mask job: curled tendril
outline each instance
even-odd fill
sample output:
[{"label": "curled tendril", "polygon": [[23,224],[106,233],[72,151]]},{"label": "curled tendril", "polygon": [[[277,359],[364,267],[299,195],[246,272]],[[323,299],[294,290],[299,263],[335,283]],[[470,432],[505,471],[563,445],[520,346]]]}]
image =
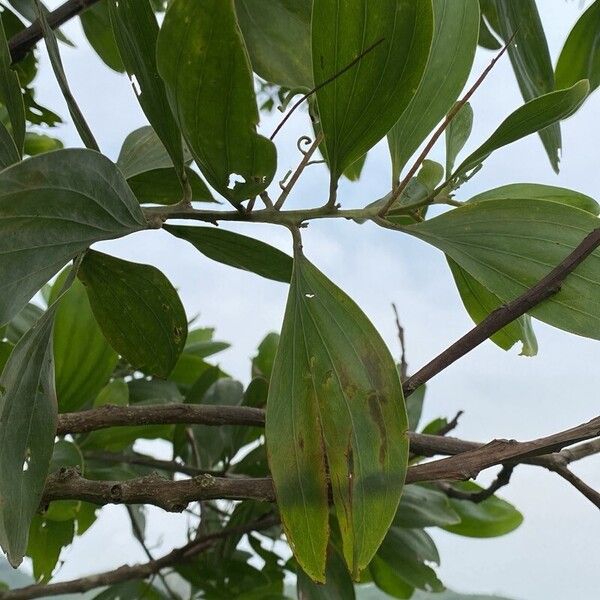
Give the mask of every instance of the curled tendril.
[{"label": "curled tendril", "polygon": [[[313,141],[309,136],[305,135],[301,137],[297,140],[297,144],[296,144],[298,149],[302,154],[306,156],[308,149],[312,145]],[[307,150],[302,149],[302,145],[307,146]]]}]

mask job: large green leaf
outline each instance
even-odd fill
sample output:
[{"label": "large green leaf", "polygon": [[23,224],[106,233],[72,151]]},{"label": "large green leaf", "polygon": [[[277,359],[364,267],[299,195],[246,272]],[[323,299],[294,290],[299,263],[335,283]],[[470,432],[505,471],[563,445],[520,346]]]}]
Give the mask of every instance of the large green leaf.
[{"label": "large green leaf", "polygon": [[183,177],[184,160],[181,135],[169,105],[165,87],[158,73],[156,62],[156,46],[159,29],[154,13],[148,0],[110,0],[108,3],[110,18],[117,46],[128,74],[131,79],[139,102],[150,123],[165,147],[179,176]]},{"label": "large green leaf", "polygon": [[51,342],[53,321],[56,305],[53,305],[19,341],[13,350],[0,377],[0,544],[14,568],[20,564],[27,548],[29,527],[32,519],[38,510],[53,449],[57,418],[57,412]]},{"label": "large green leaf", "polygon": [[479,5],[477,0],[464,0],[460,2],[453,0],[433,0],[434,26],[433,42],[424,74],[416,94],[397,122],[387,135],[392,161],[392,170],[393,182],[397,181],[404,166],[435,126],[450,110],[463,88],[470,73],[477,45],[479,26]]},{"label": "large green leaf", "polygon": [[0,104],[3,104],[6,108],[11,126],[12,136],[19,155],[22,155],[25,132],[25,116],[23,100],[21,92],[21,85],[17,74],[11,67],[11,57],[4,27],[4,20],[7,13],[3,15],[0,11]]},{"label": "large green leaf", "polygon": [[577,81],[585,78],[590,81],[590,91],[595,90],[600,84],[600,28],[598,24],[600,20],[600,2],[596,0],[588,7],[570,32],[561,52],[556,66],[555,73],[556,86],[561,88],[571,86]]},{"label": "large green leaf", "polygon": [[45,44],[51,64],[54,73],[76,129],[85,146],[91,149],[99,150],[97,143],[82,113],[77,104],[69,86],[62,62],[57,40],[54,32],[48,23],[43,9],[38,0],[34,0],[38,17],[43,34]]},{"label": "large green leaf", "polygon": [[[430,220],[404,229],[442,250],[475,279],[505,303],[519,296],[545,276],[569,254],[588,234],[599,226],[600,221],[587,212],[558,202],[536,199],[502,199],[470,203]],[[567,277],[559,292],[530,311],[532,316],[564,330],[600,340],[600,316],[597,309],[600,290],[600,251],[597,250]]]},{"label": "large green leaf", "polygon": [[255,132],[259,117],[253,87],[252,72],[242,36],[237,23],[232,0],[174,0],[167,11],[158,39],[157,51],[158,69],[165,82],[174,113],[196,162],[209,183],[221,194],[235,204],[259,194],[269,185],[276,170],[276,152],[274,144]]},{"label": "large green leaf", "polygon": [[[109,345],[94,317],[83,284],[76,280],[71,287],[62,297],[56,313],[53,339],[56,388],[59,410],[63,412],[71,412],[89,405],[108,381],[117,361],[117,354]],[[55,300],[62,288],[67,274],[66,270],[57,279],[52,288],[51,301]]]},{"label": "large green leaf", "polygon": [[505,119],[486,141],[465,159],[452,175],[456,177],[463,176],[469,171],[477,167],[495,150],[542,129],[546,128],[550,125],[568,117],[580,106],[585,99],[589,91],[589,84],[585,79],[569,88],[552,92],[534,99],[521,106]]},{"label": "large green leaf", "polygon": [[80,18],[84,33],[89,42],[102,61],[109,67],[118,72],[124,72],[125,69],[117,46],[111,25],[108,6],[106,2],[97,2],[89,7],[80,14]]},{"label": "large green leaf", "polygon": [[78,275],[85,286],[93,312],[104,334],[113,348],[135,367],[147,374],[166,377],[170,374],[184,347],[187,334],[187,321],[184,309],[176,291],[166,277],[153,266],[134,263],[89,250],[84,259]]},{"label": "large green leaf", "polygon": [[[495,8],[494,25],[498,27],[498,32],[506,43],[514,34],[514,42],[509,45],[508,50],[509,56],[522,96],[526,102],[551,92],[555,89],[553,66],[543,26],[534,0],[491,0],[490,4]],[[558,123],[551,123],[544,129],[539,129],[539,134],[548,155],[551,165],[557,173],[559,169],[560,151],[562,145],[560,127]]]},{"label": "large green leaf", "polygon": [[[448,525],[443,528],[455,534],[469,537],[484,538],[501,536],[511,532],[522,524],[523,518],[522,514],[511,504],[494,495],[479,503],[475,503],[469,500],[463,500],[450,498],[450,504],[460,518],[460,523],[453,525]],[[483,489],[473,482],[468,481],[452,484],[459,490],[463,492],[476,493]]]},{"label": "large green leaf", "polygon": [[96,241],[116,238],[148,227],[137,202],[118,169],[106,158],[94,151],[79,149],[67,149],[39,155],[5,169],[0,174],[0,213],[3,217],[0,227],[0,324],[9,321],[44,284],[72,258]]},{"label": "large green leaf", "polygon": [[319,89],[316,95],[321,128],[324,134],[324,143],[334,185],[348,166],[361,157],[389,131],[412,100],[422,78],[429,53],[433,31],[433,13],[430,0],[415,2],[408,0],[351,0],[343,2],[331,0],[315,0],[313,6],[312,29],[312,49],[314,82],[316,87],[339,73],[373,44],[379,44],[348,70]]},{"label": "large green leaf", "polygon": [[331,485],[334,506],[342,537],[344,557],[355,579],[368,564],[382,540],[396,512],[406,471],[408,448],[406,433],[407,421],[402,392],[395,363],[380,336],[356,304],[319,271],[296,249],[294,268],[280,342],[272,373],[267,405],[266,434],[269,461],[285,531],[298,562],[313,580],[324,580],[326,550],[328,538],[328,478]]},{"label": "large green leaf", "polygon": [[277,249],[256,239],[218,228],[179,226],[165,225],[164,229],[173,235],[189,242],[204,255],[214,260],[234,267],[252,272],[267,278],[286,283],[290,282],[292,271],[292,258],[288,255]]},{"label": "large green leaf", "polygon": [[246,43],[254,71],[265,80],[289,88],[312,88],[312,65],[310,40],[312,0],[271,0],[267,3],[262,0],[235,0],[238,21]]}]

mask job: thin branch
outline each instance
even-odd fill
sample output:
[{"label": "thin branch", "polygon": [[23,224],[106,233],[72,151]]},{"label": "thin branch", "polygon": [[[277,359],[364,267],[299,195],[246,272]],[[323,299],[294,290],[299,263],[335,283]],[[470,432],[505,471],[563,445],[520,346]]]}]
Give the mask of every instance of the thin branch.
[{"label": "thin branch", "polygon": [[456,489],[451,485],[444,482],[440,485],[441,489],[445,492],[447,496],[458,499],[470,501],[474,503],[480,503],[494,495],[501,488],[509,484],[515,465],[504,465],[494,481],[488,487],[477,492],[466,492]]},{"label": "thin branch", "polygon": [[405,176],[392,193],[388,200],[379,212],[380,217],[384,217],[405,189],[434,146],[437,141],[462,107],[466,104],[488,75],[514,39],[514,33],[509,39],[505,45],[499,52],[465,95],[465,96],[456,103],[446,116],[444,120],[431,137],[423,150]]},{"label": "thin branch", "polygon": [[406,358],[405,331],[400,322],[399,315],[396,304],[392,302],[392,308],[394,313],[397,332],[400,348],[400,378],[403,383],[407,378],[407,372],[408,366]]},{"label": "thin branch", "polygon": [[416,389],[479,345],[501,329],[559,291],[562,284],[568,275],[588,257],[600,244],[600,227],[586,236],[582,241],[566,258],[535,285],[517,298],[497,309],[467,333],[409,378],[403,386],[405,396],[410,395]]},{"label": "thin branch", "polygon": [[68,581],[46,584],[36,584],[10,591],[0,592],[0,600],[26,600],[66,594],[83,593],[102,586],[111,586],[116,584],[134,580],[143,580],[157,573],[163,569],[189,560],[211,547],[214,543],[231,535],[237,535],[267,529],[279,523],[279,517],[271,515],[237,527],[230,527],[217,532],[199,537],[185,545],[175,549],[160,558],[143,563],[132,565],[123,565],[116,569],[93,575]]},{"label": "thin branch", "polygon": [[[43,37],[43,32],[38,19],[29,26],[11,37],[9,41],[9,48],[13,64],[18,62],[23,59],[26,55]],[[47,21],[50,28],[56,29],[100,0],[69,0],[53,11],[47,14]]]},{"label": "thin branch", "polygon": [[566,467],[560,467],[553,469],[557,474],[567,481],[598,508],[600,509],[600,493],[592,488],[577,476],[569,469]]}]

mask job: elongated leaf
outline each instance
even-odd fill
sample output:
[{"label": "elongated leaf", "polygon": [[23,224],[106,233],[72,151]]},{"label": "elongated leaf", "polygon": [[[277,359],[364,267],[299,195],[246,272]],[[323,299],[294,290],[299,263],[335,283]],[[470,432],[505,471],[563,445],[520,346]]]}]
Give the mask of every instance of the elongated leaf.
[{"label": "elongated leaf", "polygon": [[73,257],[96,241],[116,238],[148,227],[137,202],[115,165],[101,155],[93,151],[80,149],[67,149],[39,155],[10,167],[0,173],[0,301],[0,323],[5,323],[21,310],[32,296]]},{"label": "elongated leaf", "polygon": [[330,545],[328,551],[326,573],[326,584],[315,584],[300,568],[297,572],[297,595],[299,599],[306,600],[352,600],[356,599],[354,586],[343,559],[335,548]]},{"label": "elongated leaf", "polygon": [[84,33],[89,42],[102,61],[110,68],[118,72],[124,72],[125,70],[115,39],[111,25],[108,7],[106,2],[97,2],[89,7],[80,14],[80,18]]},{"label": "elongated leaf", "polygon": [[135,367],[148,374],[167,377],[172,370],[184,347],[187,334],[187,322],[184,309],[176,291],[163,274],[155,267],[129,262],[90,250],[84,258],[78,275],[85,286],[94,315],[111,346]]},{"label": "elongated leaf", "polygon": [[469,203],[491,200],[514,198],[515,199],[536,199],[553,201],[579,208],[596,216],[600,215],[600,205],[592,198],[580,192],[565,188],[533,183],[517,183],[503,186],[480,193],[470,199]]},{"label": "elongated leaf", "polygon": [[290,282],[292,271],[292,258],[288,255],[273,247],[258,240],[218,228],[178,226],[167,225],[163,228],[173,235],[189,242],[203,254],[214,260],[234,267],[252,272],[267,278],[286,283]]},{"label": "elongated leaf", "polygon": [[[553,201],[522,199],[503,199],[471,203],[425,222],[404,229],[442,250],[474,278],[504,302],[514,299],[536,283],[564,259],[583,239],[586,235],[598,227],[598,219],[585,211]],[[600,339],[600,316],[597,309],[600,280],[600,252],[597,250],[568,276],[558,293],[531,310],[529,314],[551,325],[582,336]]]},{"label": "elongated leaf", "polygon": [[[158,169],[141,173],[128,179],[128,183],[141,205],[147,203],[169,205],[177,203],[181,200],[181,186],[176,170],[172,167],[164,169]],[[189,201],[214,202],[211,194],[206,185],[197,173],[188,168],[184,167],[189,188]]]},{"label": "elongated leaf", "polygon": [[152,9],[148,0],[109,0],[108,5],[112,27],[120,54],[141,106],[150,123],[165,147],[179,176],[183,177],[184,160],[181,135],[171,110],[164,85],[158,73],[156,62],[156,46],[159,29]]},{"label": "elongated leaf", "polygon": [[8,130],[0,120],[0,170],[1,170],[19,161],[20,160],[20,156],[14,141]]},{"label": "elongated leaf", "polygon": [[[450,504],[462,520],[458,524],[443,526],[446,530],[459,535],[478,538],[496,537],[508,534],[520,526],[523,521],[523,515],[512,505],[496,496],[492,496],[480,503],[475,503],[468,500],[450,499]],[[473,482],[458,482],[453,485],[461,491],[473,493],[479,492],[483,489]]]},{"label": "elongated leaf", "polygon": [[19,78],[15,71],[11,67],[11,57],[4,27],[4,21],[6,14],[0,13],[0,101],[6,108],[10,120],[12,136],[19,155],[22,156],[25,132],[25,113]]},{"label": "elongated leaf", "polygon": [[276,152],[274,144],[255,132],[259,117],[253,87],[252,72],[242,36],[237,24],[232,0],[176,0],[169,6],[159,35],[157,48],[158,70],[165,82],[172,107],[185,139],[200,169],[212,187],[233,203],[238,203],[263,191],[272,180],[276,166]]},{"label": "elongated leaf", "polygon": [[[78,281],[74,281],[73,285],[62,297],[56,313],[53,341],[55,369],[56,388],[59,410],[63,412],[71,412],[90,405],[108,381],[117,361],[117,354],[109,345],[93,315],[84,286]],[[52,288],[51,301],[55,300],[62,288],[67,274],[66,270],[57,279]]]},{"label": "elongated leaf", "polygon": [[552,92],[532,100],[523,105],[506,118],[488,139],[488,140],[467,157],[455,171],[454,176],[462,176],[485,160],[491,153],[499,148],[549,126],[551,124],[568,117],[582,104],[589,91],[589,83],[585,79],[569,88]]},{"label": "elongated leaf", "polygon": [[47,22],[45,14],[38,0],[34,0],[37,14],[42,30],[46,47],[54,73],[66,103],[74,125],[79,135],[87,148],[99,150],[97,143],[83,115],[80,110],[70,89],[63,66],[57,41],[54,32]]},{"label": "elongated leaf", "polygon": [[40,319],[19,341],[13,350],[0,377],[0,544],[14,568],[20,564],[26,551],[30,522],[38,510],[53,449],[57,418],[51,339],[55,304]]},{"label": "elongated leaf", "polygon": [[407,421],[402,392],[395,364],[380,336],[357,306],[318,270],[296,249],[294,269],[280,342],[271,379],[267,406],[266,435],[269,460],[284,528],[298,562],[312,579],[322,581],[324,577],[328,529],[328,498],[326,468],[327,463],[335,511],[341,532],[344,557],[355,580],[370,561],[391,523],[400,499],[407,463]]},{"label": "elongated leaf", "polygon": [[27,555],[31,557],[33,566],[33,573],[37,583],[45,583],[49,581],[56,566],[62,549],[72,542],[75,533],[74,520],[56,521],[47,519],[40,515],[35,515],[31,525],[27,551]]},{"label": "elongated leaf", "polygon": [[289,88],[312,88],[311,37],[311,18],[312,0],[271,0],[267,2],[260,0],[235,0],[238,21],[244,37],[254,71],[264,80]]},{"label": "elongated leaf", "polygon": [[[514,35],[514,42],[508,46],[509,57],[522,95],[526,102],[551,92],[555,89],[553,66],[544,31],[536,5],[535,0],[492,0],[491,4],[495,7],[496,16],[495,25],[499,28],[498,32],[506,42]],[[559,154],[562,144],[559,123],[551,123],[547,128],[539,130],[539,134],[545,148],[551,164],[556,173],[559,169]]]},{"label": "elongated leaf", "polygon": [[416,94],[388,135],[388,140],[392,161],[393,182],[397,181],[404,166],[438,122],[442,120],[452,107],[463,88],[470,73],[477,45],[479,25],[479,5],[477,0],[469,0],[458,2],[451,0],[433,0],[434,30],[432,47],[423,77]]},{"label": "elongated leaf", "polygon": [[[475,323],[479,323],[490,314],[502,306],[503,302],[499,297],[491,292],[457,264],[454,260],[448,257],[448,263],[461,298],[466,310]],[[489,338],[503,350],[510,350],[518,341],[522,342],[522,348],[520,354],[526,356],[536,356],[538,348],[537,341],[529,315],[523,315]]]},{"label": "elongated leaf", "polygon": [[445,132],[446,152],[446,174],[449,175],[453,170],[456,158],[466,143],[472,131],[473,117],[473,111],[471,106],[468,102],[460,108],[460,109],[449,124]]},{"label": "elongated leaf", "polygon": [[571,31],[561,51],[555,70],[556,86],[562,88],[570,86],[580,79],[588,79],[590,83],[590,91],[595,90],[600,84],[600,29],[598,25],[600,21],[600,3],[596,0],[583,13]]}]

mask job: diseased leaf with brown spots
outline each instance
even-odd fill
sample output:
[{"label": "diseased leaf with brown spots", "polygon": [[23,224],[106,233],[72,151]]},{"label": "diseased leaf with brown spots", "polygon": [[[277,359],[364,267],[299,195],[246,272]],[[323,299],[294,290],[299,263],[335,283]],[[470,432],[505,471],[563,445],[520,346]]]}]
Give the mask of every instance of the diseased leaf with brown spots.
[{"label": "diseased leaf with brown spots", "polygon": [[330,482],[334,509],[342,536],[344,558],[354,578],[367,566],[390,526],[399,502],[407,466],[407,420],[401,386],[393,359],[378,333],[357,305],[296,250],[294,268],[280,342],[273,370],[267,406],[266,436],[270,465],[284,527],[295,556],[305,572],[314,580],[323,581],[325,574],[326,549],[329,536],[328,478]]}]

